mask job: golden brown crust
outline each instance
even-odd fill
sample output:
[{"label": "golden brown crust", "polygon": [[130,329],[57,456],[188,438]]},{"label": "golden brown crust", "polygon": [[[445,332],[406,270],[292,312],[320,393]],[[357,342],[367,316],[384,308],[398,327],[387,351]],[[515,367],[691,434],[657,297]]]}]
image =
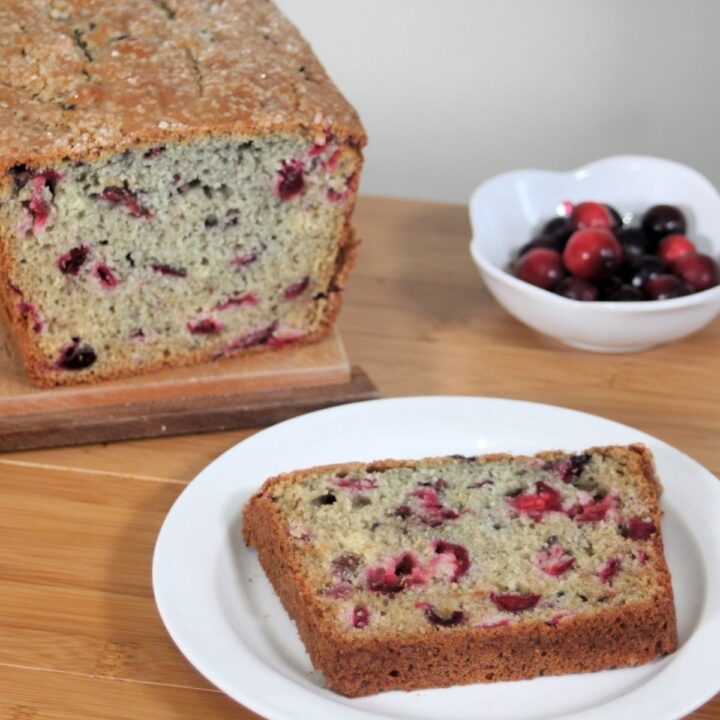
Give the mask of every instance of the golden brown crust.
[{"label": "golden brown crust", "polygon": [[[351,698],[389,690],[405,690],[593,671],[643,664],[677,650],[677,634],[675,612],[670,575],[662,553],[658,499],[661,490],[649,449],[638,443],[625,448],[618,446],[591,448],[585,452],[627,453],[640,470],[657,530],[653,541],[659,553],[659,584],[652,599],[623,607],[612,607],[564,618],[556,626],[540,621],[503,627],[473,627],[434,628],[434,632],[412,635],[350,637],[338,631],[327,605],[319,602],[315,590],[306,580],[297,544],[291,541],[272,497],[284,485],[326,470],[350,471],[360,467],[379,472],[390,468],[444,465],[454,458],[428,458],[421,460],[387,460],[370,463],[350,463],[312,468],[270,478],[246,504],[243,516],[243,535],[246,543],[257,550],[260,563],[297,628],[314,666],[324,673],[330,688]],[[479,461],[502,460],[517,456],[497,454],[480,456]],[[533,457],[552,459],[559,451],[540,453]]]},{"label": "golden brown crust", "polygon": [[37,0],[9,0],[0,7],[0,51],[7,79],[0,87],[0,194],[8,191],[7,169],[23,163],[30,169],[43,169],[64,161],[93,162],[123,150],[221,135],[252,138],[278,134],[298,134],[321,138],[330,125],[336,137],[361,148],[366,136],[354,109],[340,94],[302,37],[271,3],[258,0],[185,0],[181,2],[137,0],[110,3],[99,0],[70,0],[51,6]]}]

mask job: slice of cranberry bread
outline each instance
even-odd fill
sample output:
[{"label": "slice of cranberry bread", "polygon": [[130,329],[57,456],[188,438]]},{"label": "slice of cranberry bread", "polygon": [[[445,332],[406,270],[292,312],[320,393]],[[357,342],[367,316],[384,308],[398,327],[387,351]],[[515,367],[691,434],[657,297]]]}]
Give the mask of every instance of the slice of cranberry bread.
[{"label": "slice of cranberry bread", "polygon": [[676,650],[677,637],[671,580],[663,553],[658,502],[661,490],[649,451],[641,445],[592,448],[576,455],[551,451],[530,457],[498,455],[350,464],[304,470],[271,478],[244,507],[244,540],[257,549],[261,564],[297,628],[315,667],[323,672],[331,689],[352,697],[396,689],[413,689],[591,671],[641,664]]},{"label": "slice of cranberry bread", "polygon": [[355,241],[350,222],[361,166],[365,136],[357,115],[332,84],[307,44],[271,3],[260,0],[228,0],[222,3],[72,0],[57,8],[11,0],[0,9],[0,54],[9,70],[0,92],[0,297],[31,376],[43,386],[91,381],[317,339],[327,332],[339,308],[339,295],[354,254]]}]

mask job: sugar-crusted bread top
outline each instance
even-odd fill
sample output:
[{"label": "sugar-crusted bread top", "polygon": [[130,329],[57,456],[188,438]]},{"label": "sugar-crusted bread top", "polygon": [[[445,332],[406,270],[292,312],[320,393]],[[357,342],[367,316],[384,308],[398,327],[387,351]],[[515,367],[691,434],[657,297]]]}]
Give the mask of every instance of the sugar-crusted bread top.
[{"label": "sugar-crusted bread top", "polygon": [[321,139],[330,126],[335,136],[364,143],[364,133],[354,110],[343,98],[296,29],[266,0],[36,0],[6,0],[0,8],[0,54],[4,79],[0,86],[0,175],[12,166],[25,164],[34,169],[49,167],[62,158],[85,160],[141,144],[159,143],[210,134],[264,134],[302,130]]},{"label": "sugar-crusted bread top", "polygon": [[652,602],[671,593],[660,535],[659,487],[648,451],[642,446],[594,448],[579,454],[543,453],[533,457],[442,458],[413,462],[390,462],[321,468],[271,479],[246,507],[246,519],[257,503],[271,503],[273,518],[290,540],[289,567],[340,632],[368,636],[385,633],[425,633],[441,628],[471,627],[490,628],[529,622],[563,623],[576,615]]}]

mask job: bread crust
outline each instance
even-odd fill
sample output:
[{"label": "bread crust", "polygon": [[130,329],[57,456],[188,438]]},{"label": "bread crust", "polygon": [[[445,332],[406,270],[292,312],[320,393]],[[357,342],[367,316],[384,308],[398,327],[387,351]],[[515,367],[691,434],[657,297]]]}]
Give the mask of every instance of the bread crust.
[{"label": "bread crust", "polygon": [[248,140],[276,135],[301,133],[309,139],[322,138],[329,125],[338,139],[363,147],[366,137],[356,111],[337,89],[303,37],[270,1],[252,0],[157,2],[137,0],[109,3],[102,0],[70,0],[51,15],[42,3],[7,0],[0,10],[3,40],[0,51],[9,81],[0,86],[0,201],[9,191],[8,168],[22,164],[31,170],[41,170],[66,161],[98,162],[118,152],[167,143],[180,144],[207,137],[230,136]]},{"label": "bread crust", "polygon": [[[361,467],[381,472],[386,469],[446,464],[454,458],[428,458],[421,460],[388,460],[371,463],[350,463],[312,468],[271,478],[246,504],[243,516],[243,534],[246,544],[256,549],[262,567],[297,629],[314,666],[325,675],[329,688],[353,698],[390,690],[407,690],[585,672],[639,665],[677,650],[677,628],[670,575],[664,558],[658,503],[661,490],[650,451],[640,443],[624,448],[617,446],[591,448],[585,452],[615,453],[628,451],[638,458],[642,468],[643,485],[657,531],[652,540],[659,557],[659,584],[652,600],[571,616],[554,625],[539,620],[503,627],[428,627],[427,632],[386,637],[355,635],[351,637],[339,631],[327,604],[320,603],[315,589],[309,585],[303,572],[301,552],[291,540],[272,499],[286,482],[301,482],[307,476],[327,470],[350,471]],[[477,457],[478,461],[503,460],[518,456],[496,454]],[[558,451],[538,453],[534,458],[553,459]]]}]

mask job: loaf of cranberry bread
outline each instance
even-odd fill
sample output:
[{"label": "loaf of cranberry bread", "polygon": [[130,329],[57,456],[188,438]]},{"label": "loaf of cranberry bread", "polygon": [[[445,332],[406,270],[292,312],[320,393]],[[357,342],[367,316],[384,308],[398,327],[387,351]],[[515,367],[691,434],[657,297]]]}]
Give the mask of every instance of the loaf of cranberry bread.
[{"label": "loaf of cranberry bread", "polygon": [[314,666],[324,673],[330,688],[347,696],[572,673],[638,665],[676,650],[677,638],[673,594],[660,531],[659,488],[650,452],[643,446],[593,448],[578,454],[548,452],[529,457],[497,455],[339,465],[295,472],[269,479],[244,507],[244,540],[257,550],[261,564],[289,615],[294,619]]},{"label": "loaf of cranberry bread", "polygon": [[56,3],[9,0],[0,6],[0,50],[5,77],[0,87],[0,297],[30,375],[42,386],[91,381],[317,339],[326,332],[339,309],[339,297],[356,245],[350,223],[361,166],[365,133],[352,106],[341,96],[295,28],[267,0],[66,0]]}]

